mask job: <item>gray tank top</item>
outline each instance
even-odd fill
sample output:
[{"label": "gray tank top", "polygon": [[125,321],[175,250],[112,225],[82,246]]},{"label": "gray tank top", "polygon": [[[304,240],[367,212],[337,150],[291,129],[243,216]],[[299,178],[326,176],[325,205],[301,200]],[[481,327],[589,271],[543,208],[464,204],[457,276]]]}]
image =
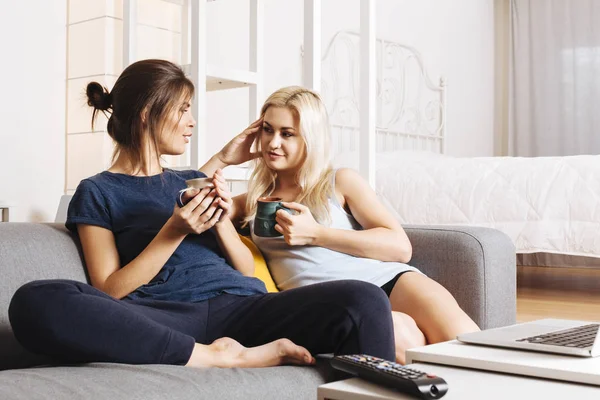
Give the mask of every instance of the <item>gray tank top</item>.
[{"label": "gray tank top", "polygon": [[[250,222],[252,239],[264,256],[272,276],[279,289],[284,290],[332,280],[353,279],[369,282],[381,287],[399,273],[405,271],[419,271],[415,268],[399,262],[385,262],[377,260],[357,257],[344,253],[317,246],[289,246],[282,237],[259,237],[254,234],[254,224]],[[331,221],[330,227],[335,229],[356,230],[361,230],[362,228],[352,215],[346,212],[339,203],[336,197],[333,193],[329,201]],[[335,173],[333,173],[332,187],[335,188]]]}]

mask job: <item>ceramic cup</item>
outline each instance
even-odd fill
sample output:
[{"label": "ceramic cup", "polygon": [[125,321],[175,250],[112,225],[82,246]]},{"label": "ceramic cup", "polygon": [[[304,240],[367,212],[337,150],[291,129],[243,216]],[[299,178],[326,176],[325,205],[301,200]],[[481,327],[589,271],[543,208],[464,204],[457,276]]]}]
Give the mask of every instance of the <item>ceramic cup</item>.
[{"label": "ceramic cup", "polygon": [[282,205],[282,199],[277,197],[262,197],[258,199],[257,206],[257,210],[254,222],[254,234],[261,237],[273,237],[282,236],[282,234],[275,230],[276,220],[276,213],[280,208],[290,213],[292,213],[290,209]]},{"label": "ceramic cup", "polygon": [[187,186],[187,190],[191,188],[195,188],[200,190],[208,186],[213,187],[212,178],[206,177],[204,178],[197,178],[186,180],[185,182]]},{"label": "ceramic cup", "polygon": [[186,180],[185,182],[187,186],[185,189],[180,190],[177,200],[179,206],[183,208],[184,204],[182,198],[183,194],[187,191],[191,189],[196,189],[201,190],[206,187],[214,187],[212,182],[212,178],[205,177],[207,178],[197,178]]}]

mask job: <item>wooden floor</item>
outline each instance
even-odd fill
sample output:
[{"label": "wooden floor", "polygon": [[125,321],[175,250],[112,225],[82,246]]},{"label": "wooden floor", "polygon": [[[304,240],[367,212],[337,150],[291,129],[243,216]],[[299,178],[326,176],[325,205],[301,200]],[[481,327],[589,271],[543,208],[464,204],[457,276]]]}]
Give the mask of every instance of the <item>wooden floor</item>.
[{"label": "wooden floor", "polygon": [[566,268],[519,266],[517,270],[517,321],[522,322],[544,318],[557,318],[600,321],[600,269]]}]

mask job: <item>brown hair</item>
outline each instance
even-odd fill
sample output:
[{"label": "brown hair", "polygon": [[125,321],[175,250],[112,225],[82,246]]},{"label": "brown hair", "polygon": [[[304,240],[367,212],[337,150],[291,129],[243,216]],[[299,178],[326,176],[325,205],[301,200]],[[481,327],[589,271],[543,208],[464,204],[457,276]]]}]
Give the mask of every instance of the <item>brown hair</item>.
[{"label": "brown hair", "polygon": [[130,157],[133,169],[138,170],[145,165],[147,160],[142,147],[144,131],[148,132],[150,142],[158,153],[158,138],[164,127],[169,115],[180,102],[188,102],[194,96],[194,85],[185,75],[181,68],[169,61],[153,59],[149,59],[136,62],[127,67],[118,78],[111,92],[97,82],[91,82],[87,85],[86,92],[88,100],[87,104],[94,108],[92,116],[92,130],[98,111],[110,114],[107,126],[107,131],[116,144],[115,150],[112,156],[113,163],[121,151],[126,151]]}]

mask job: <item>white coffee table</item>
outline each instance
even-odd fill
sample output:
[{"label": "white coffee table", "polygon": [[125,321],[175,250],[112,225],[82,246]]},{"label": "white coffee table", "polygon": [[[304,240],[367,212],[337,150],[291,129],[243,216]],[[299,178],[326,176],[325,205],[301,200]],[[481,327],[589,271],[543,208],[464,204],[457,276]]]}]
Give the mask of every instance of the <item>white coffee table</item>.
[{"label": "white coffee table", "polygon": [[[430,364],[414,363],[410,367],[438,375],[448,382],[449,391],[441,399],[446,400],[495,399],[509,400],[530,399],[593,399],[600,398],[600,387],[557,381],[491,372],[474,370],[448,366]],[[415,397],[356,378],[319,385],[317,392],[318,400],[367,400],[376,399],[380,400],[415,399]]]},{"label": "white coffee table", "polygon": [[454,340],[407,350],[406,357],[408,363],[422,363],[483,370],[498,373],[512,374],[537,378],[559,380],[584,384],[596,385],[600,389],[600,357],[579,357],[556,354],[527,351],[466,344]]}]

